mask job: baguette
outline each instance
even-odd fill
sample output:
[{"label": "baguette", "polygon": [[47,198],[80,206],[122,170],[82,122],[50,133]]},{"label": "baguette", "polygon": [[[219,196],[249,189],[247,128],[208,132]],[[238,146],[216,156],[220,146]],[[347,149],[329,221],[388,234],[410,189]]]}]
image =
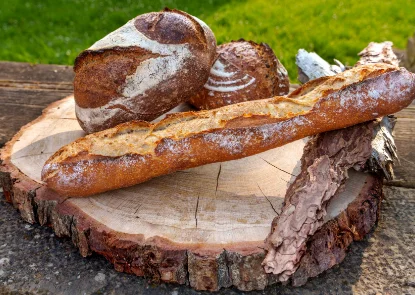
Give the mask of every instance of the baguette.
[{"label": "baguette", "polygon": [[172,115],[155,124],[138,121],[122,124],[110,129],[89,135],[61,148],[47,161],[42,171],[42,180],[51,188],[65,196],[86,196],[105,191],[137,184],[158,176],[176,171],[210,163],[237,159],[259,153],[285,144],[301,138],[326,131],[343,128],[399,111],[411,103],[415,96],[415,75],[402,68],[384,64],[370,64],[354,68],[334,76],[318,79],[304,85],[286,97],[275,97],[263,100],[249,101],[208,111],[180,113]]}]

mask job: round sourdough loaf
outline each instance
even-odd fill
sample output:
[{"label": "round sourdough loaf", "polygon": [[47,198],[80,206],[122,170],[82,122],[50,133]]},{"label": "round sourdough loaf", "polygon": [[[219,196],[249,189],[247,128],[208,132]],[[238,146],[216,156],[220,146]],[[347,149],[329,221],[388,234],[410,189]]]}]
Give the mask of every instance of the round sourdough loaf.
[{"label": "round sourdough loaf", "polygon": [[245,101],[268,98],[274,96],[281,96],[287,94],[289,90],[289,78],[286,69],[279,61],[270,47],[264,43],[258,44],[254,42],[241,39],[218,46],[217,51],[219,56],[211,69],[209,78],[203,89],[194,96],[190,98],[189,102],[199,109],[211,109]]},{"label": "round sourdough loaf", "polygon": [[75,61],[74,93],[76,105],[76,116],[82,128],[88,133],[100,131],[131,120],[152,120],[184,101],[188,100],[190,96],[199,91],[208,79],[210,69],[216,57],[216,40],[212,31],[204,22],[182,11],[166,9],[160,12],[154,12],[141,15],[131,20],[126,24],[98,41],[78,56]]}]

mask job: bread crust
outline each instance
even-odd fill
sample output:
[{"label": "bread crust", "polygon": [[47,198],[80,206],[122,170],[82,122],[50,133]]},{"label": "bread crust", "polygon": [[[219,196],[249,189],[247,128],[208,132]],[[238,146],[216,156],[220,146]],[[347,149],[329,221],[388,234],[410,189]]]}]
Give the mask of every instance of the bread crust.
[{"label": "bread crust", "polygon": [[210,68],[216,57],[216,41],[213,33],[207,25],[200,20],[182,11],[166,9],[160,12],[154,12],[141,15],[131,20],[125,25],[101,39],[78,56],[75,61],[74,95],[76,104],[76,116],[82,128],[88,133],[99,131],[113,127],[121,123],[133,120],[142,120],[151,121],[186,100],[200,89],[207,80]]},{"label": "bread crust", "polygon": [[228,105],[246,101],[285,95],[289,93],[289,79],[287,71],[275,55],[271,48],[265,43],[258,44],[252,41],[246,41],[240,38],[240,40],[220,45],[217,49],[218,58],[213,65],[208,80],[202,89],[195,95],[190,98],[189,102],[197,108],[205,110],[217,108]]},{"label": "bread crust", "polygon": [[236,159],[256,154],[317,133],[346,127],[399,111],[411,103],[415,96],[415,75],[401,68],[384,64],[371,64],[354,68],[334,76],[304,84],[294,93],[286,97],[274,97],[269,99],[245,102],[208,111],[179,113],[171,116],[155,124],[140,122],[133,122],[122,124],[114,128],[86,136],[62,148],[46,162],[42,172],[42,179],[50,187],[63,195],[72,196],[85,196],[109,190],[133,185],[164,174],[205,164]]}]

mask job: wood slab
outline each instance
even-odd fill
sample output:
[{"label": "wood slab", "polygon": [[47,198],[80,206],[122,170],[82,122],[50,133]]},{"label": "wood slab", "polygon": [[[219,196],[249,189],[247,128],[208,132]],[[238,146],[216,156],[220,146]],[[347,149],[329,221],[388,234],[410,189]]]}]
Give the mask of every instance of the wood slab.
[{"label": "wood slab", "polygon": [[[96,252],[103,255],[112,262],[117,270],[148,277],[153,280],[183,284],[187,283],[197,290],[215,290],[233,285],[242,290],[262,289],[275,282],[273,276],[265,273],[261,265],[265,255],[263,247],[273,219],[280,211],[287,187],[299,172],[300,160],[306,140],[300,140],[276,149],[235,161],[211,164],[166,175],[136,186],[105,193],[86,198],[64,198],[44,186],[40,179],[40,171],[46,159],[60,147],[84,135],[75,118],[73,97],[70,96],[49,106],[39,118],[22,128],[1,152],[0,184],[6,197],[18,209],[25,220],[52,226],[57,235],[70,237],[83,256]],[[379,178],[351,171],[345,190],[333,203],[329,212],[330,219],[320,231],[320,238],[309,243],[306,257],[293,281],[294,285],[301,285],[310,277],[315,276],[343,260],[348,246],[354,240],[361,239],[375,223],[380,202],[381,186]],[[324,256],[319,255],[323,244]]]}]

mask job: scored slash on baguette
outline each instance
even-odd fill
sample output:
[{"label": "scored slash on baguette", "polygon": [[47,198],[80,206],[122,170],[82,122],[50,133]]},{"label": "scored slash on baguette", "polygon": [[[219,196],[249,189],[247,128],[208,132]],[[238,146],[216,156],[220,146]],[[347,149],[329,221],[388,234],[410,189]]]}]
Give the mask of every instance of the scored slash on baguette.
[{"label": "scored slash on baguette", "polygon": [[398,111],[410,104],[415,97],[415,75],[402,68],[384,64],[371,64],[354,68],[334,76],[315,80],[302,86],[286,97],[274,97],[269,99],[245,102],[208,111],[180,113],[171,116],[157,123],[133,122],[122,124],[114,128],[89,135],[63,147],[47,161],[42,171],[42,179],[49,187],[66,196],[84,196],[140,183],[160,175],[209,163],[238,159],[268,150],[307,136],[331,130],[347,127]]}]

